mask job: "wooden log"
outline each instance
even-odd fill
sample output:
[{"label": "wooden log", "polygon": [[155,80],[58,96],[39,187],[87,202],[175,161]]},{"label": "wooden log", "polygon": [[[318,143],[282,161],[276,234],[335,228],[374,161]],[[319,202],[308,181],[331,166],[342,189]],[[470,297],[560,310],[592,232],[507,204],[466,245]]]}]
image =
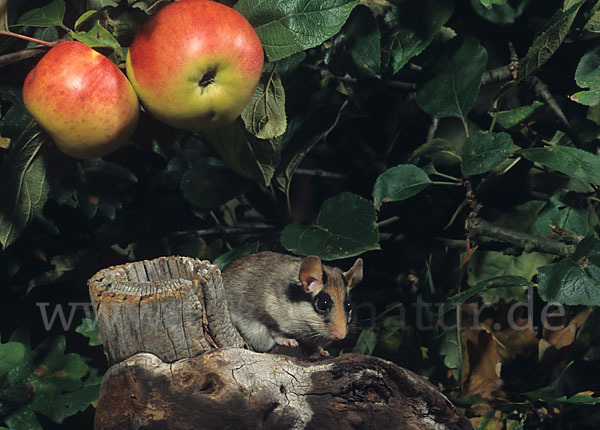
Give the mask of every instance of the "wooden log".
[{"label": "wooden log", "polygon": [[413,373],[385,360],[357,354],[349,354],[317,361],[283,355],[252,352],[231,323],[219,269],[206,261],[183,257],[162,257],[154,260],[131,263],[102,270],[89,280],[88,284],[101,338],[111,366],[104,377],[95,418],[95,430],[136,428],[151,429],[327,429],[350,428],[459,430],[472,428],[470,422],[432,385]]},{"label": "wooden log", "polygon": [[109,364],[117,363],[139,352],[150,352],[167,362],[192,357],[221,346],[247,347],[245,343],[231,322],[223,290],[220,270],[209,262],[185,257],[161,257],[154,260],[136,262],[101,270],[88,281],[90,296],[98,325],[100,335]]},{"label": "wooden log", "polygon": [[111,368],[105,375],[95,420],[95,429],[112,430],[129,428],[164,429],[361,429],[452,430],[472,429],[470,422],[432,385],[413,373],[384,360],[357,354],[350,354],[313,362],[278,354],[262,354],[240,349],[222,348],[191,359],[186,359],[170,364],[164,363],[151,354],[139,354]]}]

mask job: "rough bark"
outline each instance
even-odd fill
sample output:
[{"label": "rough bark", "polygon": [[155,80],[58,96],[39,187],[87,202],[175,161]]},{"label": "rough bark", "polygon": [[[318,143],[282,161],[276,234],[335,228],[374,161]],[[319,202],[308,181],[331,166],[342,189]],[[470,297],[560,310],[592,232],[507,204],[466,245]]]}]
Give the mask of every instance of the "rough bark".
[{"label": "rough bark", "polygon": [[361,429],[472,429],[470,422],[432,385],[413,373],[381,359],[357,354],[351,354],[316,361],[279,354],[263,354],[250,351],[230,320],[219,269],[208,262],[184,257],[162,257],[157,259],[108,268],[97,273],[88,283],[101,338],[111,367],[104,377],[95,419],[95,430],[122,429],[336,429],[340,428]]},{"label": "rough bark", "polygon": [[412,430],[471,429],[471,424],[432,385],[413,373],[381,359],[355,354],[313,362],[278,354],[261,354],[241,349],[224,348],[167,365],[151,354],[139,354],[111,368],[105,376],[95,423],[96,429],[266,429],[402,429]]}]

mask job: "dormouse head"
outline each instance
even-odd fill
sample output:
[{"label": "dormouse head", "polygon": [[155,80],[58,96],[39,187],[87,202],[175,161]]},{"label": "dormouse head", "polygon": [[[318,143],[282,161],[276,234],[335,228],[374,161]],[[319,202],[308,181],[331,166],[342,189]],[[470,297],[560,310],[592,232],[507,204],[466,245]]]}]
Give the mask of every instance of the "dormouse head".
[{"label": "dormouse head", "polygon": [[308,256],[302,260],[299,272],[299,280],[305,292],[311,295],[314,311],[325,325],[328,336],[331,340],[342,339],[346,337],[348,324],[351,318],[351,304],[349,296],[349,291],[362,280],[363,272],[363,261],[359,257],[350,269],[344,272],[337,268],[324,266],[318,256]]}]

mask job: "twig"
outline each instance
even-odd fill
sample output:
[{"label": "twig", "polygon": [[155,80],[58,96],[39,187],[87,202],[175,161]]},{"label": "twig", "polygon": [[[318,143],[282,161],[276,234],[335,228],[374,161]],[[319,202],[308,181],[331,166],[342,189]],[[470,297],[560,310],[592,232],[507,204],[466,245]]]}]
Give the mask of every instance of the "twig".
[{"label": "twig", "polygon": [[388,81],[383,81],[384,84],[391,88],[393,88],[408,91],[414,91],[418,88],[416,83],[408,82],[393,80],[386,80]]},{"label": "twig", "polygon": [[432,119],[427,135],[426,142],[428,142],[434,138],[438,128],[439,124],[439,117],[433,115]]},{"label": "twig", "polygon": [[206,229],[183,231],[175,232],[170,235],[175,236],[186,236],[192,234],[198,236],[219,234],[217,235],[229,235],[252,234],[257,234],[272,231],[278,231],[277,227],[273,225],[263,224],[265,225],[260,224],[256,225],[239,227],[231,227],[219,225]]},{"label": "twig", "polygon": [[488,85],[506,81],[513,79],[512,69],[511,71],[510,65],[506,65],[498,68],[489,70],[484,72],[482,76],[481,85]]},{"label": "twig", "polygon": [[511,41],[508,45],[510,56],[510,61],[508,65],[504,66],[484,72],[481,84],[484,85],[488,85],[510,80],[515,80],[518,78],[519,64],[519,58]]},{"label": "twig", "polygon": [[[381,82],[386,86],[390,88],[398,89],[406,91],[413,91],[417,89],[417,83],[408,82],[393,80],[385,80]],[[348,83],[357,83],[359,79],[349,76],[333,76],[338,81]]]},{"label": "twig", "polygon": [[[478,245],[478,250],[489,251],[494,251],[501,252],[507,255],[513,255],[518,256],[522,254],[523,249],[503,242],[493,241],[488,241],[484,242],[480,242]],[[445,244],[449,248],[453,249],[466,250],[467,245],[466,240],[445,238],[443,237],[436,237],[435,239]]]},{"label": "twig", "polygon": [[572,254],[575,249],[575,245],[569,244],[550,238],[530,234],[504,227],[496,226],[482,219],[469,216],[466,221],[466,229],[469,235],[486,236],[494,238],[521,248],[528,253],[536,251],[559,256],[568,256]]},{"label": "twig", "polygon": [[331,172],[320,169],[301,169],[299,168],[295,170],[295,174],[318,177],[336,179],[347,179],[347,176],[339,173]]},{"label": "twig", "polygon": [[38,46],[29,48],[13,52],[6,54],[0,56],[0,68],[10,64],[30,58],[34,57],[43,53],[44,53],[47,48],[42,46]]},{"label": "twig", "polygon": [[[398,89],[404,91],[415,91],[418,87],[416,83],[411,82],[407,82],[395,80],[384,80],[380,82],[389,88]],[[331,77],[339,82],[354,84],[360,81],[358,79],[348,75],[343,76],[339,76],[331,75]],[[322,75],[329,73],[326,69],[317,65],[307,64],[302,64],[301,67],[305,69],[318,72]]]},{"label": "twig", "polygon": [[544,100],[550,108],[550,109],[560,122],[566,129],[567,135],[572,139],[575,146],[582,148],[582,141],[571,125],[550,91],[547,85],[537,77],[535,76],[526,80],[533,88],[535,93]]},{"label": "twig", "polygon": [[380,228],[401,220],[401,217],[399,216],[392,216],[392,217],[385,219],[376,223],[378,228]]},{"label": "twig", "polygon": [[509,42],[508,46],[509,46],[510,57],[511,61],[508,66],[511,71],[514,81],[518,78],[519,67],[520,63],[519,62],[519,58],[517,53],[512,42]]},{"label": "twig", "polygon": [[56,45],[59,41],[48,42],[38,39],[23,35],[9,31],[0,31],[0,35],[12,37],[17,38],[24,40],[42,45],[49,47]]},{"label": "twig", "polygon": [[482,207],[481,203],[478,202],[476,195],[472,188],[472,182],[468,179],[464,179],[463,182],[466,188],[466,194],[467,200],[471,209],[471,214],[470,212],[469,217],[477,218]]}]

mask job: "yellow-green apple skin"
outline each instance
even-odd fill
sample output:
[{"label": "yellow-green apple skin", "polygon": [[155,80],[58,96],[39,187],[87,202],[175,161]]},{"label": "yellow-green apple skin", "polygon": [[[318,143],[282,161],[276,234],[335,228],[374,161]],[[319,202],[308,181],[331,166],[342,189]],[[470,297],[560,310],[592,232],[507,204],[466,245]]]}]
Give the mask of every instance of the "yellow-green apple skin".
[{"label": "yellow-green apple skin", "polygon": [[46,53],[26,77],[23,88],[23,101],[30,114],[50,136],[60,150],[72,157],[85,159],[99,157],[109,154],[127,142],[138,122],[140,108],[137,96],[126,76],[111,60],[82,43],[74,41],[65,41],[54,46]]},{"label": "yellow-green apple skin", "polygon": [[175,127],[190,130],[205,130],[217,128],[234,121],[249,101],[259,81],[263,66],[264,56],[261,43],[254,29],[242,15],[228,6],[207,0],[181,0],[167,5],[152,17],[139,29],[127,54],[126,65],[127,74],[145,109],[161,121]]}]

